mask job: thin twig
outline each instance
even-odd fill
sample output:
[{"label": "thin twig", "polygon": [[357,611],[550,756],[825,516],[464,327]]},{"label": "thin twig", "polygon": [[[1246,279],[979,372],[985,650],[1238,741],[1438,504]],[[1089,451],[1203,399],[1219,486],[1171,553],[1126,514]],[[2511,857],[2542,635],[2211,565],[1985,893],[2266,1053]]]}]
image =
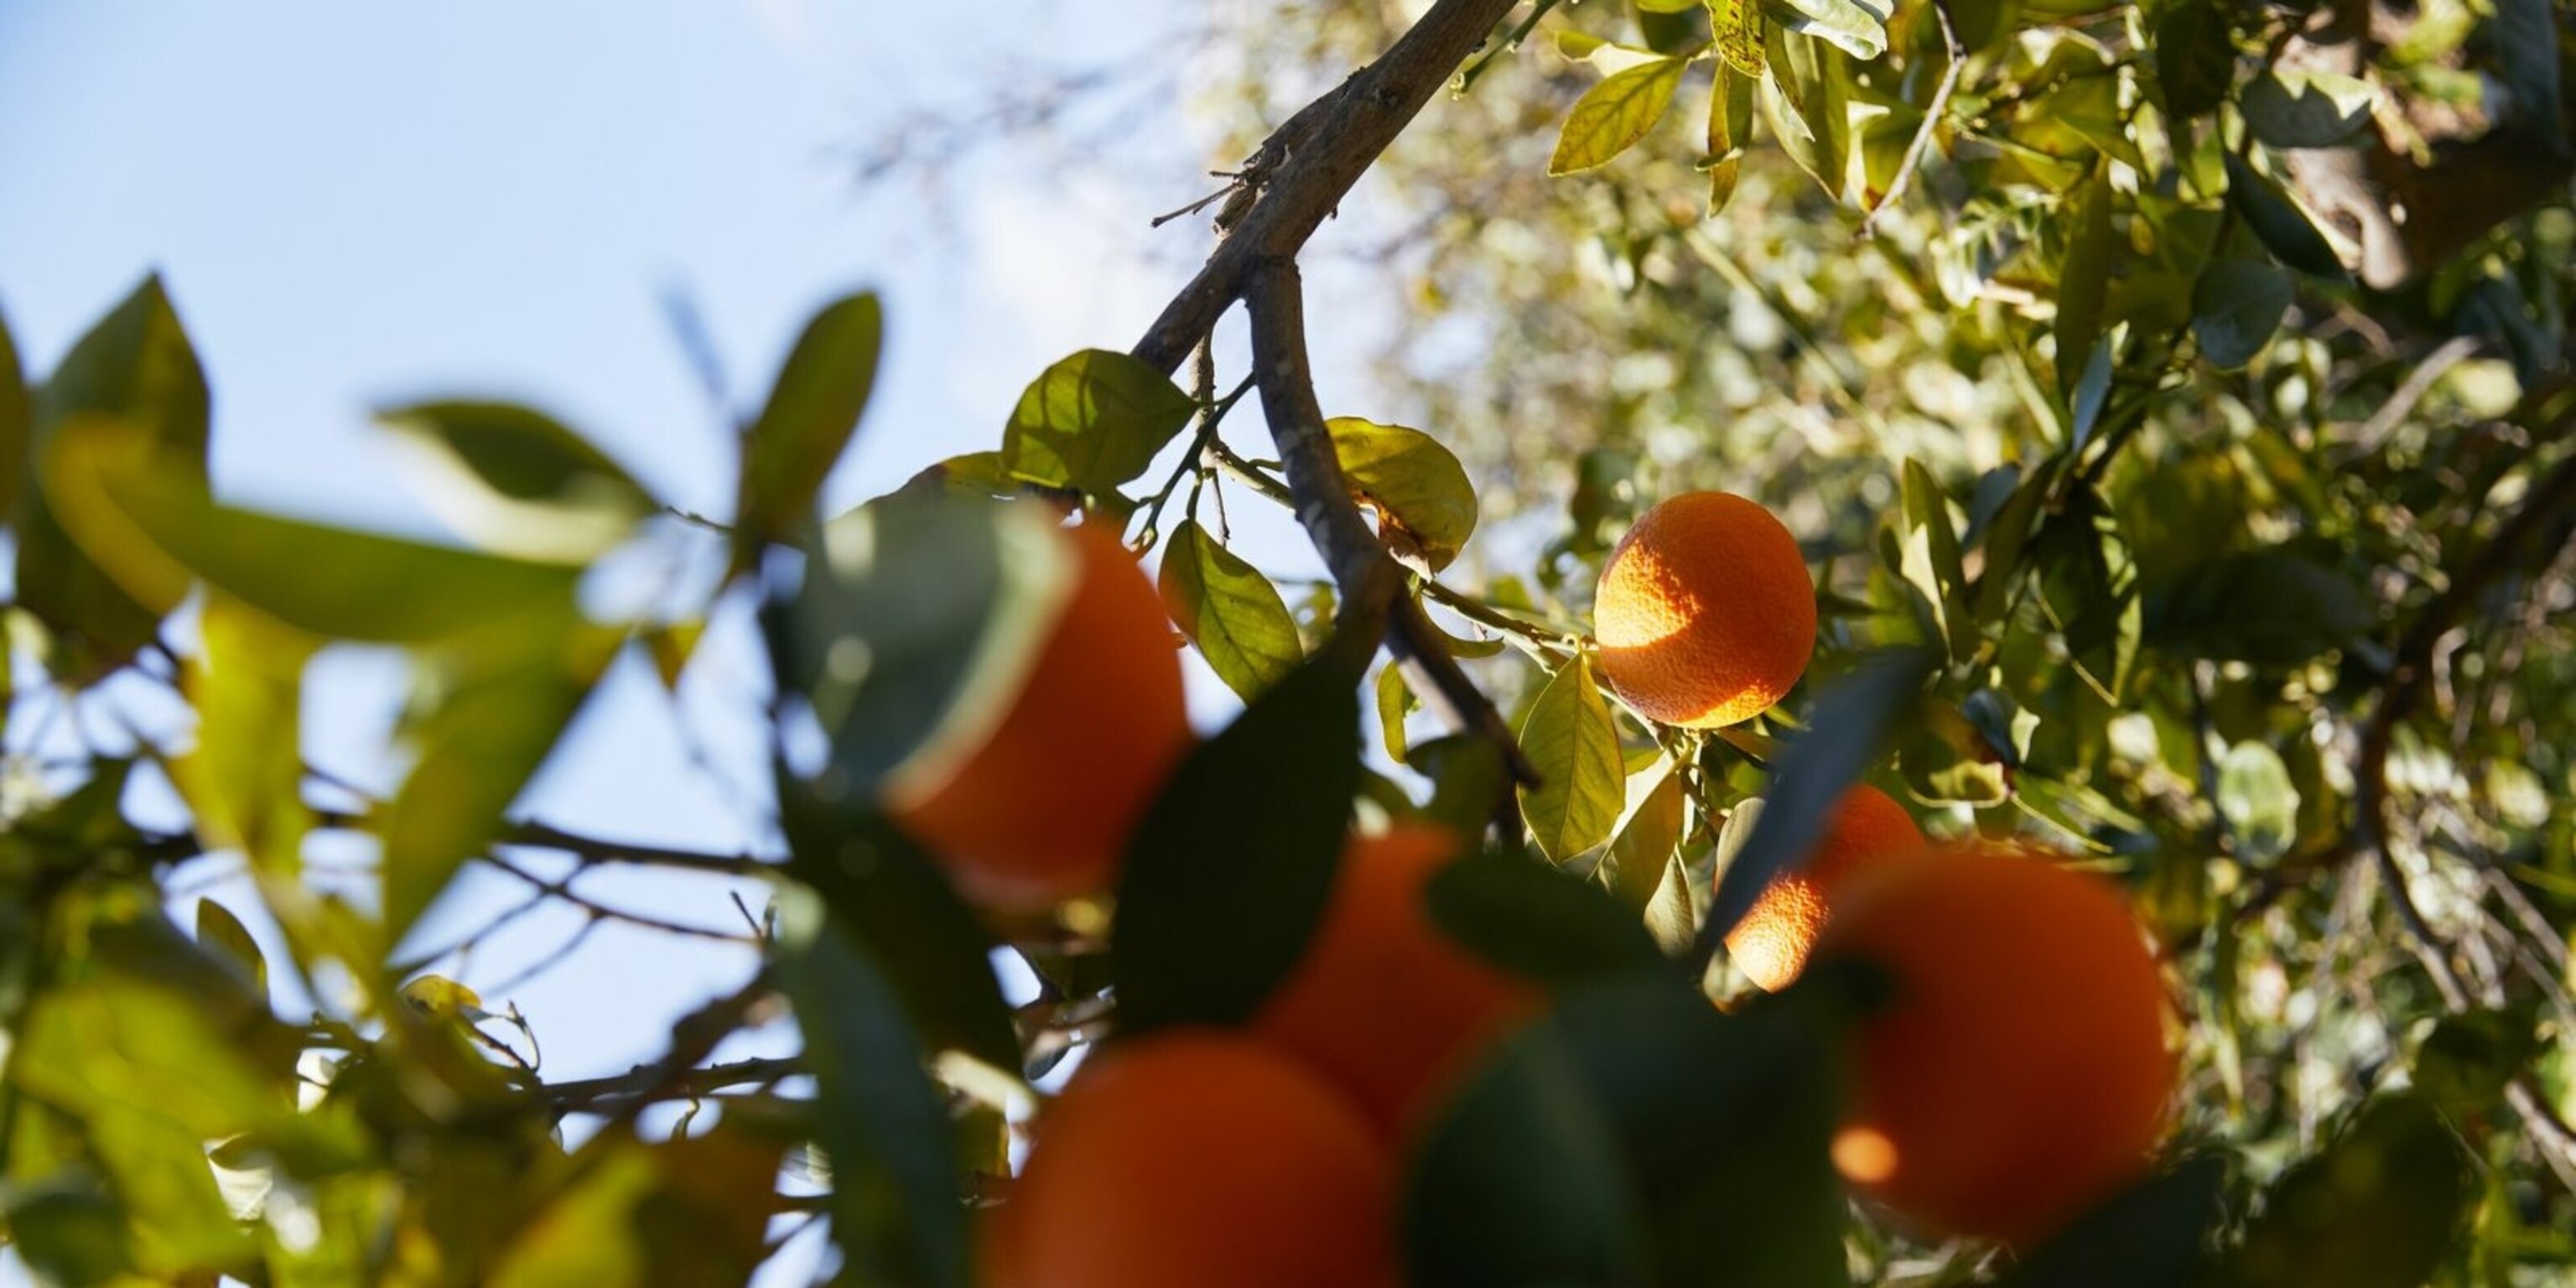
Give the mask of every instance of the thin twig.
[{"label": "thin twig", "polygon": [[1855,235],[1863,239],[1874,236],[1879,215],[1899,204],[1942,121],[1961,75],[1964,55],[1946,0],[1937,0],[1931,5],[1943,39],[1947,61],[1921,123],[1903,155],[1888,188],[1868,210]]}]

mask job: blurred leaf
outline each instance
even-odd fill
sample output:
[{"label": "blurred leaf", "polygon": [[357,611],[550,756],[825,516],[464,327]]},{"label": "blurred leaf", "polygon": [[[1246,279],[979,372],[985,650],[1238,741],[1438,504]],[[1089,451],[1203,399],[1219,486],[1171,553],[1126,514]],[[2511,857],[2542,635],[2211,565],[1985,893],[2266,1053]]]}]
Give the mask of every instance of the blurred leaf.
[{"label": "blurred leaf", "polygon": [[1663,116],[1688,64],[1686,60],[1667,58],[1634,66],[1606,77],[1579,98],[1563,125],[1547,170],[1550,175],[1563,176],[1603,166],[1640,140]]},{"label": "blurred leaf", "polygon": [[1996,1282],[1997,1288],[2198,1288],[2206,1272],[2205,1242],[2224,1214],[2222,1195],[2228,1167],[2221,1157],[2200,1154],[2126,1190],[2081,1216]]},{"label": "blurred leaf", "polygon": [[1725,860],[1700,935],[1699,951],[1708,955],[1750,908],[1775,876],[1812,851],[1824,834],[1827,813],[1851,783],[1858,780],[1911,708],[1939,660],[1922,649],[1903,649],[1867,656],[1816,696],[1808,729],[1791,742],[1781,758],[1765,801],[1741,849]]},{"label": "blurred leaf", "polygon": [[1520,732],[1521,746],[1539,776],[1538,785],[1520,787],[1520,803],[1533,837],[1546,856],[1560,862],[1608,840],[1624,806],[1624,779],[1614,718],[1593,677],[1589,655],[1578,655],[1552,677],[1532,706]]},{"label": "blurred leaf", "polygon": [[1495,1288],[1512,1285],[1647,1285],[1654,1281],[1639,1198],[1617,1149],[1614,1127],[1582,1080],[1582,1069],[1552,1028],[1535,1026],[1501,1042],[1453,1096],[1423,1138],[1407,1175],[1400,1211],[1407,1282],[1422,1288]]},{"label": "blurred leaf", "polygon": [[1946,496],[1929,470],[1918,460],[1909,457],[1903,466],[1900,491],[1901,575],[1925,599],[1955,660],[1964,660],[1972,653],[1979,636],[1969,613],[1959,540],[1951,523]]},{"label": "blurred leaf", "polygon": [[591,558],[620,542],[660,505],[629,472],[573,430],[536,410],[504,403],[441,401],[379,410],[376,420],[411,446],[428,471],[423,494],[432,511],[468,540],[491,550],[534,559],[573,562]]},{"label": "blurred leaf", "polygon": [[1163,373],[1124,353],[1097,349],[1079,352],[1052,365],[1023,394],[1004,432],[1004,465],[1012,477],[1050,487],[1072,488],[1088,494],[1106,495],[1141,474],[1190,417],[1197,405]]},{"label": "blurred leaf", "polygon": [[[2108,288],[2114,248],[2112,197],[2108,163],[2096,163],[2088,180],[2069,194],[2064,217],[2068,247],[2060,274],[2055,328],[2057,377],[2060,391],[2072,395],[2104,334],[2103,308]],[[2070,442],[2079,436],[2070,425]]]},{"label": "blurred leaf", "polygon": [[2550,152],[2563,155],[2567,149],[2561,81],[2563,70],[2561,27],[2553,6],[2542,0],[2497,0],[2493,3],[2490,40],[2498,76],[2508,96],[2508,117],[2514,125],[2532,133]]},{"label": "blurred leaf", "polygon": [[1973,692],[1962,702],[1961,713],[1989,748],[2009,767],[2019,768],[2029,752],[2031,738],[2040,723],[2040,717],[2024,708],[2008,694],[1988,687]]},{"label": "blurred leaf", "polygon": [[2021,6],[2018,0],[1957,0],[1951,7],[1954,25],[1964,51],[1975,52],[1990,48],[2001,38],[2011,32],[2019,18]]},{"label": "blurred leaf", "polygon": [[2230,747],[2220,763],[2216,804],[2235,839],[2238,857],[2251,865],[2266,865],[2289,851],[2297,843],[2296,827],[2300,798],[2283,761],[2266,743],[2247,740]]},{"label": "blurred leaf", "polygon": [[2240,93],[2239,106],[2255,139],[2273,148],[2326,148],[2342,142],[2368,122],[2378,97],[2377,89],[2362,79],[2321,70],[2289,70],[2273,68],[2253,78]]},{"label": "blurred leaf", "polygon": [[1523,855],[1491,851],[1463,858],[1432,877],[1425,899],[1435,924],[1469,949],[1506,970],[1544,982],[1558,983],[1664,963],[1664,958],[1641,924],[1637,912],[1592,882],[1572,877]]},{"label": "blurred leaf", "polygon": [[1197,645],[1210,668],[1234,691],[1248,701],[1292,671],[1305,657],[1295,624],[1277,590],[1260,571],[1225,548],[1194,520],[1185,519],[1168,538],[1159,574],[1161,592],[1183,634]]},{"label": "blurred leaf", "polygon": [[786,872],[812,887],[830,913],[833,930],[846,935],[903,1003],[911,1029],[929,1050],[959,1049],[996,1069],[1017,1069],[1022,1052],[990,961],[996,948],[991,932],[951,888],[934,858],[871,810],[849,800],[828,798],[780,766],[775,778],[780,828],[789,848]]},{"label": "blurred leaf", "polygon": [[1461,835],[1476,835],[1490,823],[1513,786],[1498,748],[1491,741],[1472,734],[1457,734],[1433,739],[1411,747],[1405,762],[1432,782],[1434,794],[1424,813],[1427,819],[1444,824]]},{"label": "blurred leaf", "polygon": [[583,627],[562,637],[554,652],[496,670],[451,664],[443,689],[411,734],[419,759],[373,822],[383,844],[383,917],[386,942],[393,945],[445,889],[462,864],[486,851],[502,833],[507,809],[538,770],[588,696],[620,644],[617,632]]},{"label": "blurred leaf", "polygon": [[29,477],[30,437],[33,412],[18,349],[4,317],[0,317],[0,524],[11,521]]},{"label": "blurred leaf", "polygon": [[773,382],[763,409],[744,435],[734,523],[732,569],[737,572],[752,568],[764,544],[791,535],[809,520],[821,486],[847,448],[870,397],[882,349],[883,317],[879,300],[871,293],[856,293],[827,304],[808,320]]},{"label": "blurred leaf", "polygon": [[244,977],[263,998],[267,995],[268,977],[265,959],[249,931],[231,911],[213,899],[200,897],[197,904],[196,927],[198,941],[242,970]]},{"label": "blurred leaf", "polygon": [[2295,203],[2269,179],[2260,174],[2234,152],[2226,152],[2222,158],[2227,180],[2226,201],[2279,263],[2300,272],[2336,280],[2345,280],[2348,272],[2330,244]]},{"label": "blurred leaf", "polygon": [[2177,122],[2199,117],[2225,101],[2232,87],[2236,54],[2226,17],[2211,0],[2178,0],[2164,8],[2153,20],[2149,42],[2166,112]]},{"label": "blurred leaf", "polygon": [[2268,348],[2296,295],[2290,274],[2275,265],[2249,260],[2221,260],[2210,265],[2199,279],[2193,293],[2193,332],[2206,359],[2223,370],[2241,368]]},{"label": "blurred leaf", "polygon": [[2284,547],[2229,555],[2190,567],[2148,599],[2144,638],[2160,650],[2181,657],[2247,662],[2270,667],[2291,667],[2364,637],[2375,626],[2375,615],[2362,588],[2348,577]]},{"label": "blurred leaf", "polygon": [[1390,759],[1402,763],[1410,760],[1405,723],[1407,716],[1421,705],[1406,682],[1401,667],[1390,661],[1378,671],[1374,687],[1383,748]]},{"label": "blurred leaf", "polygon": [[308,635],[280,626],[224,593],[206,596],[199,613],[200,651],[184,665],[182,687],[198,713],[197,747],[172,767],[172,777],[196,816],[198,833],[209,845],[242,850],[258,873],[293,882],[301,871],[301,843],[313,820],[302,799],[303,761],[301,754],[302,672],[317,644]]},{"label": "blurred leaf", "polygon": [[55,1174],[40,1187],[15,1187],[0,1196],[0,1218],[5,1218],[11,1247],[43,1283],[69,1285],[124,1284],[134,1269],[124,1212],[93,1178],[69,1172]]},{"label": "blurred leaf", "polygon": [[847,1280],[874,1288],[964,1288],[968,1283],[968,1209],[958,1199],[960,1184],[952,1124],[895,991],[844,931],[835,928],[821,901],[791,885],[780,892],[776,973],[795,1010],[815,1084],[816,1140],[830,1159],[832,1231]]},{"label": "blurred leaf", "polygon": [[1479,510],[1473,485],[1455,455],[1437,440],[1421,431],[1339,416],[1326,421],[1336,456],[1353,490],[1378,512],[1382,536],[1403,536],[1421,551],[1424,562],[1435,572],[1450,564],[1475,529]]},{"label": "blurred leaf", "polygon": [[1885,24],[1893,7],[1876,8],[1851,0],[1760,0],[1764,16],[1785,31],[1826,41],[1858,60],[1877,59],[1886,50],[1887,38]]},{"label": "blurred leaf", "polygon": [[1360,771],[1356,676],[1330,651],[1318,654],[1249,704],[1235,722],[1193,750],[1173,773],[1136,831],[1118,884],[1115,969],[1122,1033],[1190,1023],[1230,1024],[1252,1014],[1298,957],[1325,905],[1338,864]]},{"label": "blurred leaf", "polygon": [[1657,773],[1613,840],[1609,856],[1615,872],[1618,893],[1635,908],[1645,910],[1656,897],[1681,841],[1686,810],[1686,798],[1680,769],[1668,764]]},{"label": "blurred leaf", "polygon": [[2218,1282],[2231,1288],[2267,1288],[2330,1284],[2343,1288],[2416,1288],[2431,1277],[2455,1243],[2470,1190],[2466,1156],[2452,1130],[2423,1098],[2403,1092],[2377,1096],[2331,1145],[2286,1173],[2270,1192],[2234,1253],[2223,1260]]},{"label": "blurred leaf", "polygon": [[788,1136],[747,1107],[730,1107],[723,1120],[704,1134],[644,1142],[624,1134],[597,1137],[583,1147],[573,1185],[549,1195],[500,1253],[486,1282],[497,1288],[542,1288],[579,1283],[587,1288],[632,1288],[747,1282],[769,1253],[762,1240],[769,1218],[783,1207],[773,1190]]},{"label": "blurred leaf", "polygon": [[2495,1010],[2478,1010],[2439,1018],[2417,1049],[2412,1062],[2412,1083],[2416,1091],[2445,1116],[2460,1120],[2473,1120],[2492,1113],[2511,1080],[2525,1072],[2542,1048],[2530,1014]]}]

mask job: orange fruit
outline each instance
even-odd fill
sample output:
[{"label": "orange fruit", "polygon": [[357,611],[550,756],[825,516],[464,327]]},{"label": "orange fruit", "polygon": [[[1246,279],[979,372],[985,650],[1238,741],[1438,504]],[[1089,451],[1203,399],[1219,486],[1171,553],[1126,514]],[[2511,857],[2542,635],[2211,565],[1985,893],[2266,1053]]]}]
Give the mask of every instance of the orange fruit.
[{"label": "orange fruit", "polygon": [[2145,1171],[2174,1085],[2177,1064],[2165,1044],[2166,1000],[2155,959],[2121,890],[2100,877],[2058,867],[2037,854],[1996,843],[1976,843],[1920,861],[1881,865],[1849,883],[1819,946],[1819,959],[1854,959],[1881,967],[1893,990],[1885,1008],[1864,1018],[1857,1036],[1851,1110],[1833,1145],[1834,1162],[1847,1178],[1906,1220],[1937,1234],[1979,1236],[2021,1245],[2045,1236]]},{"label": "orange fruit", "polygon": [[1802,675],[1814,646],[1817,624],[1813,585],[1793,535],[1768,510],[1745,498],[1720,491],[1677,495],[1653,507],[1633,525],[1605,564],[1593,611],[1603,670],[1617,694],[1639,711],[1667,725],[1714,728],[1749,720],[1783,697]]},{"label": "orange fruit", "polygon": [[1494,1036],[1539,1003],[1537,989],[1470,954],[1429,920],[1423,897],[1428,881],[1461,853],[1462,839],[1443,829],[1407,824],[1381,835],[1354,837],[1346,849],[1326,911],[1301,959],[1253,1019],[1253,1030],[1303,1059],[1352,1099],[1382,1137],[1399,1141]]},{"label": "orange fruit", "polygon": [[1041,1115],[1025,1169],[1002,1206],[986,1215],[980,1282],[987,1288],[1309,1288],[1324,1284],[1392,1288],[1399,1275],[1392,1215],[1395,1165],[1387,1150],[1343,1097],[1290,1058],[1253,1039],[1203,1030],[1166,1032],[1110,1048],[1095,1056]]},{"label": "orange fruit", "polygon": [[958,755],[934,787],[889,794],[888,817],[937,856],[963,895],[985,907],[1025,910],[1100,892],[1113,884],[1125,844],[1168,772],[1191,744],[1178,655],[1157,593],[1112,532],[1086,526],[1056,530],[1070,549],[1068,582],[1038,645],[1007,663],[1024,671],[979,745]]},{"label": "orange fruit", "polygon": [[1801,869],[1777,875],[1724,941],[1732,962],[1759,988],[1772,992],[1785,987],[1801,973],[1819,935],[1829,921],[1837,894],[1851,879],[1872,866],[1921,852],[1925,838],[1902,805],[1876,788],[1863,784],[1849,789],[1826,817],[1825,834]]}]

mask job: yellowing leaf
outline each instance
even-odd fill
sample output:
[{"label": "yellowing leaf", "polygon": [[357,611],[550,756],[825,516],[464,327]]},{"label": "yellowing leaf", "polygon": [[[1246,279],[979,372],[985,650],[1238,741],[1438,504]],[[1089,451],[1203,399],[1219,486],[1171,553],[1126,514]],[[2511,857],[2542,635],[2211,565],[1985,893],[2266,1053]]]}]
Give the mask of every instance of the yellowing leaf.
[{"label": "yellowing leaf", "polygon": [[1326,422],[1338,460],[1353,490],[1379,513],[1381,535],[1390,538],[1399,555],[1418,552],[1423,563],[1436,572],[1454,559],[1477,526],[1478,506],[1473,486],[1457,457],[1430,435],[1410,428],[1377,424],[1360,418],[1338,417]]},{"label": "yellowing leaf", "polygon": [[1567,175],[1602,166],[1644,137],[1667,109],[1687,64],[1686,60],[1665,58],[1631,67],[1607,77],[1578,100],[1563,126],[1548,168],[1551,175]]},{"label": "yellowing leaf", "polygon": [[1520,801],[1527,823],[1543,854],[1560,863],[1608,839],[1623,810],[1625,777],[1613,715],[1594,678],[1590,658],[1585,654],[1564,666],[1540,693],[1520,732],[1522,747],[1540,777],[1539,784],[1520,788]]}]

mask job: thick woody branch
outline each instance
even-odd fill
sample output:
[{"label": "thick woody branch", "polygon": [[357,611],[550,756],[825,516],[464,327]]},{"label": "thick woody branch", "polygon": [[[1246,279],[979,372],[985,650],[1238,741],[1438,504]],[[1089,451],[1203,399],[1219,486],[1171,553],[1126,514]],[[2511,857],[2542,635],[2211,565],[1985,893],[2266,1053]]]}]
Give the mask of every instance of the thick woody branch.
[{"label": "thick woody branch", "polygon": [[1516,780],[1535,783],[1537,777],[1502,718],[1460,666],[1417,602],[1402,592],[1405,575],[1361,515],[1338,461],[1313,384],[1306,347],[1300,275],[1292,259],[1267,257],[1254,267],[1244,294],[1251,323],[1256,385],[1287,479],[1293,511],[1323,558],[1346,603],[1368,608],[1383,605],[1388,615],[1388,645],[1424,699],[1442,706],[1451,722],[1493,742]]},{"label": "thick woody branch", "polygon": [[1250,208],[1232,222],[1228,236],[1130,352],[1166,373],[1176,370],[1230,304],[1240,297],[1257,261],[1295,255],[1366,170],[1519,0],[1440,0],[1380,58],[1295,115],[1266,141],[1244,168],[1241,181],[1255,194]]}]

